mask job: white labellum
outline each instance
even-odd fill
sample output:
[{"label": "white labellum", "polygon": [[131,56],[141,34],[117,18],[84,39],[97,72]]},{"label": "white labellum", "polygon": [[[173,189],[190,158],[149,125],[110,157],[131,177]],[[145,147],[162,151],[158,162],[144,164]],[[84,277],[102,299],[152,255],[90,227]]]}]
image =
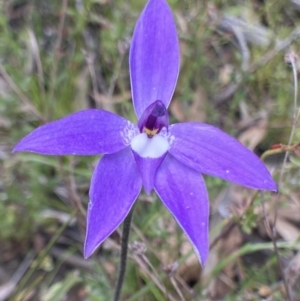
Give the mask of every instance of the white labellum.
[{"label": "white labellum", "polygon": [[133,138],[131,142],[131,146],[132,150],[136,152],[140,157],[147,158],[158,158],[165,154],[169,149],[169,144],[166,138],[158,134],[159,135],[155,135],[151,138],[148,138],[147,134],[146,133],[142,133],[137,135]]}]

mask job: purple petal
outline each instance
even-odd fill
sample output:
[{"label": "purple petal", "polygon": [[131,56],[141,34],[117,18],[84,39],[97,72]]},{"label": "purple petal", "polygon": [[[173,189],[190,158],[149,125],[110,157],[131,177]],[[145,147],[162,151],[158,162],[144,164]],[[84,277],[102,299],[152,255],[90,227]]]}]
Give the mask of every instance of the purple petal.
[{"label": "purple petal", "polygon": [[178,76],[179,68],[179,47],[175,23],[170,8],[165,0],[149,0],[140,17],[136,25],[131,44],[130,55],[130,70],[132,94],[135,111],[138,118],[142,115],[145,110],[153,101],[160,100],[168,107],[174,91]]},{"label": "purple petal", "polygon": [[172,214],[190,240],[201,263],[203,266],[205,264],[207,259],[209,246],[209,241],[208,237],[209,233],[209,203],[206,188],[202,176],[198,172],[183,165],[170,155],[167,155],[161,166],[157,172],[155,184],[155,189],[164,204]]},{"label": "purple petal", "polygon": [[184,123],[182,124],[173,124],[169,129],[172,142],[169,152],[177,159],[185,165],[202,173],[215,176],[245,186],[256,189],[277,191],[277,186],[266,167],[254,153],[249,150],[234,138],[228,135],[217,128],[210,125],[198,123]]},{"label": "purple petal", "polygon": [[123,221],[129,212],[140,192],[142,184],[141,178],[130,147],[113,154],[105,155],[98,164],[95,170],[91,181],[90,192],[90,202],[88,207],[87,224],[87,230],[84,248],[84,254],[85,258],[89,257],[95,250]]},{"label": "purple petal", "polygon": [[150,194],[154,186],[155,178],[157,171],[163,161],[165,157],[166,153],[160,157],[158,158],[144,158],[140,156],[135,152],[133,151],[134,156],[140,172],[145,190],[148,195]]},{"label": "purple petal", "polygon": [[115,114],[102,110],[86,110],[74,113],[59,120],[41,126],[22,139],[15,147],[13,151],[23,151],[39,153],[47,155],[93,155],[111,153],[116,152],[126,147],[134,136],[139,133],[137,126],[133,124],[129,121]]}]

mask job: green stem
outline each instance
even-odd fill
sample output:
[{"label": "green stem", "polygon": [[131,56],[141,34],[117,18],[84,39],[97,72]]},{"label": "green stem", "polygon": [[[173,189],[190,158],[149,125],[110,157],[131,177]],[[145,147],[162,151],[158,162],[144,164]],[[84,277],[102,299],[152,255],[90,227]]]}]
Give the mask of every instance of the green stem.
[{"label": "green stem", "polygon": [[129,213],[125,219],[123,223],[122,235],[121,244],[121,248],[120,261],[118,271],[118,275],[114,291],[114,296],[112,300],[114,301],[118,301],[120,297],[125,275],[126,269],[127,256],[128,246],[129,237],[130,231],[130,227],[132,219],[133,213],[134,208],[132,208]]}]

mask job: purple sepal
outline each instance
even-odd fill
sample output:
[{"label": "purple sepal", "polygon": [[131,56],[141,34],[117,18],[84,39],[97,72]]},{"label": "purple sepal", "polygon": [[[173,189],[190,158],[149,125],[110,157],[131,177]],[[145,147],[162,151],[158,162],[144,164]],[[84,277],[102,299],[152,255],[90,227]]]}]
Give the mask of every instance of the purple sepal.
[{"label": "purple sepal", "polygon": [[145,191],[148,195],[150,194],[154,186],[155,178],[157,171],[164,159],[166,155],[166,153],[160,157],[158,158],[143,158],[138,155],[135,151],[133,151],[134,157],[139,169],[142,178],[143,184]]},{"label": "purple sepal", "polygon": [[117,153],[103,156],[96,168],[91,179],[90,192],[90,202],[88,207],[87,220],[87,229],[84,250],[84,258],[89,257],[102,242],[119,226],[126,217],[138,196],[142,186],[142,181],[130,147],[127,147]]},{"label": "purple sepal", "polygon": [[266,167],[257,156],[238,141],[217,128],[207,124],[195,123],[184,123],[182,124],[175,124],[169,127],[169,134],[172,139],[171,147],[169,151],[174,157],[185,165],[199,172],[217,177],[245,186],[256,189],[277,191],[277,186]]},{"label": "purple sepal", "polygon": [[138,122],[138,127],[141,133],[145,129],[149,131],[154,131],[155,133],[153,134],[159,133],[162,128],[164,127],[168,130],[169,123],[169,119],[167,110],[164,104],[159,100],[157,100],[146,108],[144,112],[140,118]]},{"label": "purple sepal", "polygon": [[171,213],[190,240],[199,259],[202,265],[205,265],[207,259],[209,248],[209,202],[205,184],[201,174],[183,165],[170,155],[168,154],[157,172],[154,189],[157,193],[164,204]]},{"label": "purple sepal", "polygon": [[137,126],[125,119],[115,114],[102,110],[95,110],[91,109],[74,113],[54,122],[50,122],[44,125],[39,127],[21,140],[15,147],[13,152],[23,151],[32,152],[48,155],[92,155],[112,153],[119,151],[129,145],[131,140],[138,132]]},{"label": "purple sepal", "polygon": [[130,49],[130,61],[129,59],[130,69],[131,85],[134,107],[138,120],[147,107],[156,100],[161,100],[167,108],[172,97],[178,77],[179,69],[179,46],[176,28],[170,7],[165,0],[149,0],[138,20],[134,32]]}]

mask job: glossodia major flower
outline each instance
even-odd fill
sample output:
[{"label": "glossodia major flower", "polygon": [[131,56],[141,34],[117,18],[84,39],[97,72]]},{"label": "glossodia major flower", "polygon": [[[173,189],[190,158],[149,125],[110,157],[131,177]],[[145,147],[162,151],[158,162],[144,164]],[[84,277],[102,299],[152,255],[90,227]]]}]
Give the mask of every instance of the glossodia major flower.
[{"label": "glossodia major flower", "polygon": [[119,116],[104,110],[84,110],[39,127],[19,142],[13,151],[25,151],[48,155],[92,155],[103,154],[92,176],[90,187],[90,202],[88,206],[87,229],[83,255],[88,258],[95,250],[122,222],[131,209],[143,186],[146,192],[150,193],[153,189],[181,227],[192,243],[201,263],[206,263],[209,245],[208,240],[209,201],[202,173],[214,176],[255,189],[276,191],[277,187],[270,174],[261,161],[250,151],[233,138],[211,125],[193,122],[169,125],[167,109],[174,91],[179,71],[179,46],[176,29],[171,10],[165,0],[149,0],[137,22],[131,44],[129,61],[133,104],[138,121],[137,125]]}]

